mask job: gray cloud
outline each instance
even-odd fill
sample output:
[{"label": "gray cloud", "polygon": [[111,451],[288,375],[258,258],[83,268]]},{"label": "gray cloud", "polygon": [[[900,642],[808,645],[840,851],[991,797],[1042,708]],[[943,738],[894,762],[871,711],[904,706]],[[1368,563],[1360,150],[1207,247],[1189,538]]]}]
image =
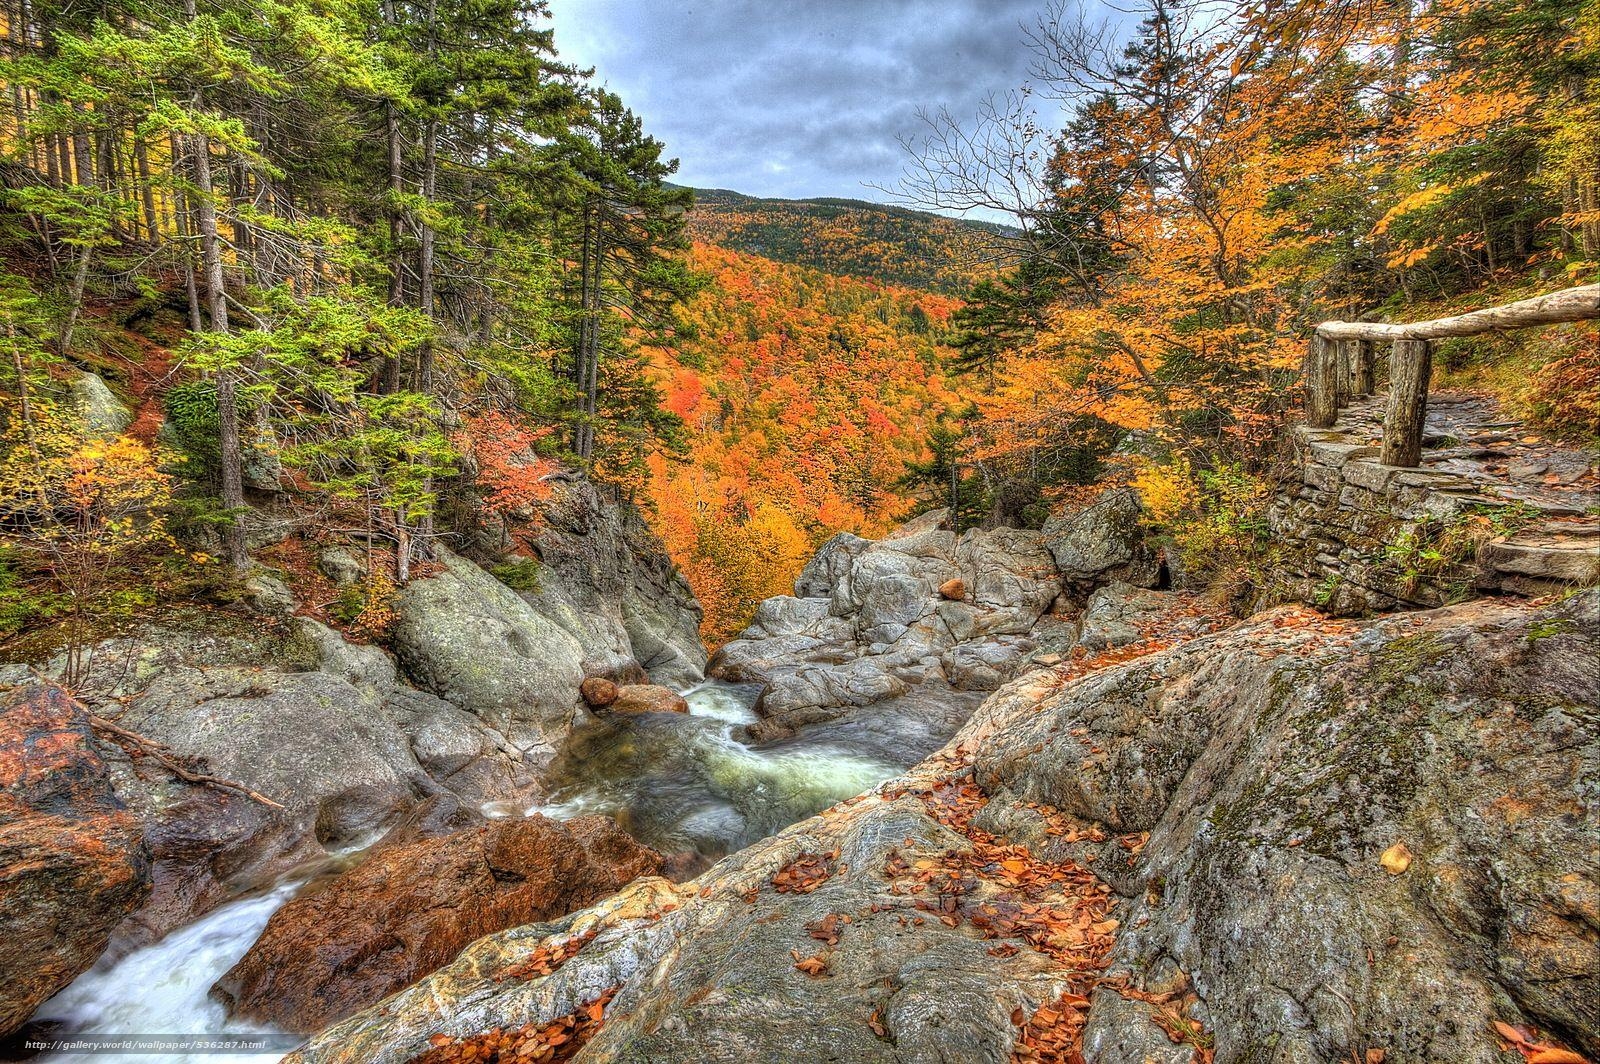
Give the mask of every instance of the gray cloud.
[{"label": "gray cloud", "polygon": [[682,163],[679,179],[685,183],[777,197],[840,196],[883,199],[870,185],[894,185],[906,161],[897,138],[918,133],[918,108],[968,114],[986,95],[1008,91],[1026,80],[1029,56],[1022,44],[1021,25],[1034,21],[1041,0],[551,0],[558,46],[565,61],[597,68],[597,78],[619,93]]}]

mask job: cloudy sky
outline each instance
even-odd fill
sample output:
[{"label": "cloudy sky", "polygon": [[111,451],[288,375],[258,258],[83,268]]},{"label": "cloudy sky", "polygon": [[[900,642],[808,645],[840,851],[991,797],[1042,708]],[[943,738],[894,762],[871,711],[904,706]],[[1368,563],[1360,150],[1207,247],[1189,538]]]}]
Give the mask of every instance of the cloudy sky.
[{"label": "cloudy sky", "polygon": [[559,48],[566,61],[597,68],[597,78],[620,94],[683,164],[678,180],[699,187],[730,188],[747,194],[792,198],[829,195],[883,200],[870,184],[894,186],[906,161],[896,137],[918,133],[918,107],[967,115],[983,97],[1015,88],[1027,78],[1028,54],[1021,44],[1021,25],[1035,19],[1042,0],[551,0]]}]

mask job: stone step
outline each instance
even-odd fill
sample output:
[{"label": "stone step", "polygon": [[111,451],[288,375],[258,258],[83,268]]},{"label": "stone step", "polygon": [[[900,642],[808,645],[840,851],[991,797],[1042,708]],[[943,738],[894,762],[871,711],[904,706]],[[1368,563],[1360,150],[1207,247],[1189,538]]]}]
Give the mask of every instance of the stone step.
[{"label": "stone step", "polygon": [[1600,581],[1600,528],[1583,528],[1563,531],[1530,530],[1487,542],[1478,552],[1478,562],[1484,569],[1503,574],[1578,585]]}]

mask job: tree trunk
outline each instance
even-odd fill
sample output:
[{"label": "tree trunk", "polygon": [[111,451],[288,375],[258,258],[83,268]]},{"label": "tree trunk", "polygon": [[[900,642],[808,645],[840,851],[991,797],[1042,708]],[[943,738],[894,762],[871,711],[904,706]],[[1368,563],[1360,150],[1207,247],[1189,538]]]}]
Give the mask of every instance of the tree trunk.
[{"label": "tree trunk", "polygon": [[56,139],[54,134],[45,134],[42,149],[45,165],[46,177],[49,184],[56,186],[66,183],[63,179],[60,164],[60,157],[56,149]]},{"label": "tree trunk", "polygon": [[[249,268],[251,277],[259,277],[260,273],[251,227],[244,217],[242,209],[250,203],[248,171],[243,160],[230,153],[227,159],[227,170],[229,177],[230,198],[233,205],[231,224],[235,254],[241,265]],[[263,286],[270,287],[270,280]]]},{"label": "tree trunk", "polygon": [[[481,298],[477,328],[477,341],[480,346],[488,346],[492,341],[496,319],[493,287],[485,282],[480,288]],[[492,173],[493,165],[498,155],[495,139],[495,124],[492,117],[486,117],[485,122],[484,142],[485,146],[485,171]],[[483,195],[480,222],[483,242],[487,243],[493,216],[492,197]]]},{"label": "tree trunk", "polygon": [[13,84],[11,90],[17,143],[27,149],[29,165],[37,168],[38,153],[31,135],[28,130],[27,111],[24,102],[21,87]]},{"label": "tree trunk", "polygon": [[1391,360],[1391,392],[1385,420],[1381,461],[1384,465],[1410,468],[1420,466],[1428,390],[1431,374],[1431,344],[1425,340],[1399,340],[1394,344]]},{"label": "tree trunk", "polygon": [[1412,47],[1413,25],[1412,0],[1393,0],[1395,19],[1395,41],[1390,65],[1387,90],[1388,98],[1386,109],[1391,120],[1403,114],[1407,109]]},{"label": "tree trunk", "polygon": [[[388,210],[389,233],[391,245],[390,279],[388,301],[390,306],[399,307],[404,305],[404,256],[402,248],[403,221],[398,199],[403,192],[403,154],[398,110],[392,101],[385,105],[385,119],[388,154],[389,191],[396,201],[391,203]],[[382,394],[392,394],[400,389],[400,362],[395,354],[387,354],[383,364],[379,389]]]},{"label": "tree trunk", "polygon": [[[424,219],[419,224],[420,243],[419,262],[419,308],[431,324],[434,317],[435,304],[434,291],[435,233],[433,226]],[[423,177],[421,190],[424,200],[431,203],[435,195],[437,180],[437,122],[431,119],[425,125],[423,152]],[[433,389],[434,355],[431,337],[426,337],[419,346],[417,356],[417,390],[425,394],[431,394]]]},{"label": "tree trunk", "polygon": [[598,380],[600,361],[604,267],[604,232],[599,203],[594,208],[592,247],[588,345],[587,349],[584,400],[584,423],[585,443],[582,457],[587,461],[592,458],[595,447],[596,425],[598,410]]},{"label": "tree trunk", "polygon": [[[237,370],[226,366],[218,370],[216,378],[222,504],[234,516],[224,534],[226,559],[236,572],[243,572],[250,566],[241,516],[245,506],[242,469],[242,446],[237,391]],[[209,140],[204,133],[189,134],[190,152],[197,192],[195,208],[211,331],[222,333],[229,332],[229,318],[215,206]]]},{"label": "tree trunk", "polygon": [[[187,300],[190,330],[197,333],[203,331],[204,323],[202,318],[194,260],[191,223],[193,210],[188,190],[181,187],[176,190],[173,206],[173,222],[182,250],[183,275]],[[175,134],[171,139],[172,170],[175,176],[182,175],[187,177],[188,164],[184,149],[187,145],[187,138],[180,140]]]},{"label": "tree trunk", "polygon": [[69,297],[68,315],[62,329],[58,342],[59,353],[63,356],[70,356],[73,333],[81,313],[92,254],[92,247],[84,246],[77,250],[77,261]]},{"label": "tree trunk", "polygon": [[595,257],[593,209],[587,202],[583,208],[580,261],[580,329],[573,360],[572,377],[576,394],[575,403],[576,419],[573,448],[579,460],[588,458],[588,426],[586,414],[589,390],[588,369],[590,362],[591,336],[596,328],[593,298],[594,294],[593,274]]},{"label": "tree trunk", "polygon": [[[17,391],[19,411],[30,456],[37,471],[42,464],[42,458],[38,445],[30,392],[26,375],[27,369],[14,325],[8,322],[6,326],[6,333],[11,351],[13,367],[17,380]],[[43,476],[35,478],[36,499],[42,509],[48,509],[49,504],[44,485]]]},{"label": "tree trunk", "polygon": [[[81,125],[71,134],[71,139],[75,168],[75,183],[82,187],[94,184],[94,170],[89,135]],[[87,112],[81,103],[73,103],[72,108],[77,123],[86,123]]]},{"label": "tree trunk", "polygon": [[[429,113],[423,124],[423,168],[420,191],[425,206],[423,216],[416,221],[419,234],[419,308],[431,326],[434,318],[434,266],[436,233],[427,216],[436,194],[438,113]],[[416,389],[423,394],[431,394],[433,389],[434,351],[431,337],[424,338],[417,351]],[[431,65],[437,48],[438,20],[437,0],[427,0],[424,15],[426,31],[426,54]]]},{"label": "tree trunk", "polygon": [[159,220],[154,197],[154,191],[147,146],[142,139],[135,143],[135,158],[137,178],[140,188],[140,195],[148,237],[152,245],[159,244],[160,238]]}]

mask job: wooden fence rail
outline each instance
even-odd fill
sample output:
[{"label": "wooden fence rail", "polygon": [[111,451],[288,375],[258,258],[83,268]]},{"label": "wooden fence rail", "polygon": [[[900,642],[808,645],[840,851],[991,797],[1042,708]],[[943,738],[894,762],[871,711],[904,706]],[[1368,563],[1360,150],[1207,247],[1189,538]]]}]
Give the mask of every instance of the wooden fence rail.
[{"label": "wooden fence rail", "polygon": [[1311,341],[1304,372],[1306,420],[1311,427],[1326,428],[1335,424],[1340,409],[1354,396],[1373,394],[1376,386],[1376,344],[1391,343],[1389,399],[1384,424],[1381,463],[1391,466],[1412,467],[1420,465],[1433,340],[1600,318],[1600,288],[1599,284],[1572,288],[1526,300],[1451,317],[1405,325],[1331,321],[1318,325]]}]

